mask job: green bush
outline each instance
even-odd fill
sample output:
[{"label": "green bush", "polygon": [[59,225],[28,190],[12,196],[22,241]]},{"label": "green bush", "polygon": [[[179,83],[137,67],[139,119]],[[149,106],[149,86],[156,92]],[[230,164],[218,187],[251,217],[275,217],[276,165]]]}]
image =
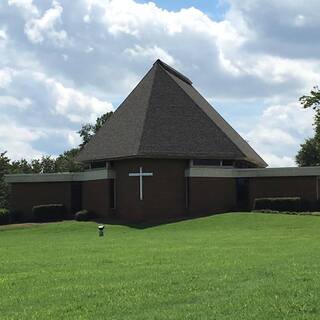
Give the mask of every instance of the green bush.
[{"label": "green bush", "polygon": [[254,201],[253,209],[256,210],[267,210],[278,211],[282,212],[285,211],[292,212],[290,211],[297,212],[301,211],[301,198],[299,197],[282,197],[280,198],[256,198]]},{"label": "green bush", "polygon": [[34,219],[39,222],[55,221],[62,220],[66,215],[66,209],[64,205],[62,204],[49,204],[47,205],[38,205],[33,207],[32,210],[32,214]]},{"label": "green bush", "polygon": [[261,209],[257,210],[258,209],[254,210],[253,211],[253,212],[258,213],[266,213],[275,214],[279,214],[280,212],[276,210],[265,209]]},{"label": "green bush", "polygon": [[6,209],[2,208],[0,208],[0,225],[10,224],[11,222],[11,220],[10,211]]},{"label": "green bush", "polygon": [[93,212],[91,212],[87,210],[82,210],[78,212],[75,215],[75,220],[80,221],[89,221],[93,219],[94,217],[92,213]]},{"label": "green bush", "polygon": [[289,211],[276,211],[267,209],[263,210],[264,209],[260,210],[254,210],[251,212],[258,213],[262,213],[279,214],[295,215],[304,216],[320,216],[320,212],[302,211],[303,212]]}]

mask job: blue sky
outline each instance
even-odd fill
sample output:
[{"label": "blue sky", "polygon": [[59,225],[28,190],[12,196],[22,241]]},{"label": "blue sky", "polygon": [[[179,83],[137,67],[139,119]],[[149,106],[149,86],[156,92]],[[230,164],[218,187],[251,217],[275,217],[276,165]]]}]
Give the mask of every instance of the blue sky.
[{"label": "blue sky", "polygon": [[302,110],[298,98],[320,83],[320,43],[316,41],[320,27],[320,2],[316,0],[301,1],[283,0],[269,0],[267,7],[265,0],[181,1],[158,0],[154,2],[129,0],[6,0],[0,2],[0,152],[6,150],[12,159],[40,157],[44,155],[56,156],[66,150],[79,145],[80,139],[77,133],[83,123],[94,122],[97,117],[108,111],[116,109],[158,58],[173,66],[193,80],[194,85],[271,166],[295,166],[294,158],[302,141],[313,134],[313,114],[311,110]]},{"label": "blue sky", "polygon": [[[152,2],[156,3],[159,7],[169,10],[177,11],[186,8],[194,7],[200,10],[205,13],[209,16],[216,20],[220,20],[224,18],[223,17],[228,7],[228,5],[225,1],[221,0],[158,0]],[[151,1],[146,0],[139,0],[138,2],[143,3],[147,3]]]}]

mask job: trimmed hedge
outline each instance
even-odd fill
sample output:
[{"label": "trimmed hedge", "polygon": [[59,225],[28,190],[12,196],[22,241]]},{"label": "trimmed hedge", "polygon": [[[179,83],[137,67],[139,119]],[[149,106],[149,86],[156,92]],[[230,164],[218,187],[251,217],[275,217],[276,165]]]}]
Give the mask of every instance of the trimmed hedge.
[{"label": "trimmed hedge", "polygon": [[11,218],[10,211],[8,209],[0,208],[0,225],[4,225],[12,223],[11,222]]},{"label": "trimmed hedge", "polygon": [[92,213],[93,212],[91,212],[87,210],[82,210],[78,212],[75,215],[75,220],[80,221],[89,221],[93,219],[94,217]]},{"label": "trimmed hedge", "polygon": [[307,216],[320,216],[320,212],[312,212],[308,211],[302,212],[286,211],[282,211],[268,210],[254,210],[253,213],[260,213],[277,214],[285,214],[290,215]]},{"label": "trimmed hedge", "polygon": [[253,210],[265,210],[280,211],[297,212],[301,211],[302,208],[301,203],[302,205],[301,198],[299,197],[282,197],[280,198],[255,198],[253,206]]},{"label": "trimmed hedge", "polygon": [[33,207],[32,210],[32,214],[34,219],[39,222],[55,221],[62,220],[66,215],[66,209],[64,205],[62,204],[49,204],[47,205],[38,205]]}]

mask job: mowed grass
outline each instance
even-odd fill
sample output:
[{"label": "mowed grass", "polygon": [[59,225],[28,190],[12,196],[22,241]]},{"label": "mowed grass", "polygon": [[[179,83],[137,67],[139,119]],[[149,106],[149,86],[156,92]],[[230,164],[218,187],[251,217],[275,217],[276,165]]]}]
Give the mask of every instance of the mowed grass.
[{"label": "mowed grass", "polygon": [[137,229],[124,226],[106,226],[106,237],[98,238],[96,223],[72,222],[53,223],[33,226],[0,228],[0,319],[220,319],[320,319],[320,217],[235,213],[187,221],[144,229]]}]

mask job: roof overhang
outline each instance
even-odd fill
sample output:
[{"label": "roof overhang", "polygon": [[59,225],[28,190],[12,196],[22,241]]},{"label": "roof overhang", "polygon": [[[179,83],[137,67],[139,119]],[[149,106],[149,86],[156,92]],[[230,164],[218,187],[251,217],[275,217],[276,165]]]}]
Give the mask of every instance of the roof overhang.
[{"label": "roof overhang", "polygon": [[172,153],[169,152],[165,153],[154,153],[142,154],[144,153],[133,155],[127,155],[117,156],[106,158],[86,158],[78,162],[87,163],[85,164],[103,161],[117,161],[129,159],[168,159],[189,160],[202,159],[225,160],[245,161],[260,167],[264,167],[267,165],[264,163],[258,163],[255,161],[247,158],[239,157],[235,157],[231,155],[225,154],[200,154],[194,153],[196,154],[192,154]]},{"label": "roof overhang", "polygon": [[70,182],[89,181],[96,180],[115,179],[115,172],[110,169],[103,169],[101,170],[97,170],[81,172],[71,173],[68,172],[64,173],[59,173],[37,174],[17,174],[5,175],[5,181],[10,184],[15,183],[30,183],[53,182]]},{"label": "roof overhang", "polygon": [[197,167],[191,167],[185,171],[185,177],[203,178],[242,178],[265,177],[286,177],[309,176],[320,176],[320,167],[294,167],[272,168],[265,168],[243,169],[230,168],[226,169],[203,166]]}]

